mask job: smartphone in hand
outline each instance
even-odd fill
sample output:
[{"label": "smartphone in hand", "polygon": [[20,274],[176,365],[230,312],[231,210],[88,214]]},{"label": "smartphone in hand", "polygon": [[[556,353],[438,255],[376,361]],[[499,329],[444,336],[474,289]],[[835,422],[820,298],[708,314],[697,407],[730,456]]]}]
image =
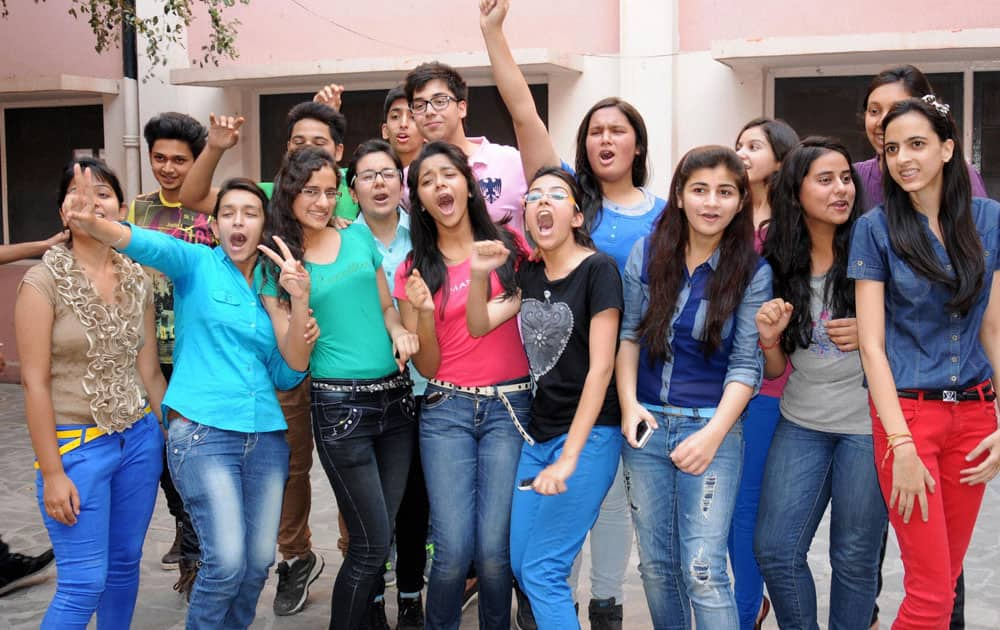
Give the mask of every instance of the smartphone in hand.
[{"label": "smartphone in hand", "polygon": [[635,439],[639,449],[643,448],[647,444],[653,433],[652,427],[644,419],[637,424]]}]

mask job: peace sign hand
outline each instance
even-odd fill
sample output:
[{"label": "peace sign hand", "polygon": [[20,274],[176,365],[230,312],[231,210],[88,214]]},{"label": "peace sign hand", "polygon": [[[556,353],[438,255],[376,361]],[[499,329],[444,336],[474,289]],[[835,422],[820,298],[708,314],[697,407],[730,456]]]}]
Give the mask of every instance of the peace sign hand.
[{"label": "peace sign hand", "polygon": [[259,244],[258,249],[274,262],[280,268],[279,284],[289,295],[293,299],[299,299],[308,298],[311,284],[309,274],[301,263],[293,257],[288,247],[279,236],[273,236],[274,240],[281,252],[281,256],[265,245]]},{"label": "peace sign hand", "polygon": [[208,146],[224,151],[233,147],[238,143],[239,137],[239,130],[245,121],[244,116],[216,116],[213,112],[210,115],[210,126],[207,139]]},{"label": "peace sign hand", "polygon": [[73,180],[63,202],[62,209],[66,225],[73,224],[91,233],[98,219],[98,215],[96,211],[97,201],[92,171],[89,167],[82,171],[80,164],[73,165]]}]

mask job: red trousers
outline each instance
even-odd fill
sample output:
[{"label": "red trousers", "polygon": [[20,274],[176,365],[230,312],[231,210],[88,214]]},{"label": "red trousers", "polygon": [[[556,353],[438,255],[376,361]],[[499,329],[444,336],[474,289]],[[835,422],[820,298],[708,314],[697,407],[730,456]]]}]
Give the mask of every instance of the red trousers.
[{"label": "red trousers", "polygon": [[[988,456],[988,451],[974,461],[966,461],[965,456],[998,427],[994,402],[980,401],[951,402],[900,398],[900,403],[919,456],[936,482],[935,492],[927,494],[929,513],[928,522],[923,521],[918,501],[914,507],[909,523],[904,523],[896,506],[889,509],[889,517],[899,543],[904,569],[904,598],[892,628],[896,630],[947,630],[954,599],[954,590],[973,531],[985,490],[985,484],[971,485],[959,483],[961,470],[975,466]],[[874,407],[870,405],[873,422],[874,449],[879,480],[884,498],[888,504],[892,488],[892,454],[882,463],[887,447],[886,435]]]}]

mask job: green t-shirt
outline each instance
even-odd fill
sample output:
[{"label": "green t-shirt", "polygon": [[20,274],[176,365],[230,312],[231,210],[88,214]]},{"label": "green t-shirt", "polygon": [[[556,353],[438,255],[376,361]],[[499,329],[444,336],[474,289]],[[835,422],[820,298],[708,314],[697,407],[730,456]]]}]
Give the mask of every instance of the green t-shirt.
[{"label": "green t-shirt", "polygon": [[[381,268],[382,258],[371,234],[364,226],[353,224],[339,232],[342,240],[340,250],[335,261],[327,264],[304,263],[311,277],[310,305],[320,329],[320,335],[311,354],[310,373],[315,378],[338,379],[365,379],[382,377],[399,370],[393,356],[392,342],[385,327],[376,276],[383,273]],[[280,289],[272,279],[262,286],[262,295],[277,296]]]},{"label": "green t-shirt", "polygon": [[[340,217],[353,221],[357,218],[360,210],[358,205],[351,196],[349,187],[346,181],[346,169],[340,168],[340,184],[339,188],[340,196],[334,211],[334,215]],[[265,192],[269,200],[272,196],[274,186],[273,182],[261,182],[257,185]]]}]

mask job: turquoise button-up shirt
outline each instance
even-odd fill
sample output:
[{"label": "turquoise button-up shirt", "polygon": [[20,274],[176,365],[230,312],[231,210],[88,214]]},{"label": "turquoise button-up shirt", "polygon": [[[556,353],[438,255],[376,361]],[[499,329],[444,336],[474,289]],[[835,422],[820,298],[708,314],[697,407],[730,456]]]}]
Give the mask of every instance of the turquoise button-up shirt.
[{"label": "turquoise button-up shirt", "polygon": [[137,262],[163,272],[173,282],[176,341],[174,348],[174,367],[163,405],[196,422],[221,429],[249,433],[285,430],[287,426],[274,389],[291,389],[301,382],[306,373],[291,369],[279,352],[270,318],[258,297],[260,274],[256,274],[252,288],[222,248],[190,243],[131,224],[132,240],[122,252]]}]

